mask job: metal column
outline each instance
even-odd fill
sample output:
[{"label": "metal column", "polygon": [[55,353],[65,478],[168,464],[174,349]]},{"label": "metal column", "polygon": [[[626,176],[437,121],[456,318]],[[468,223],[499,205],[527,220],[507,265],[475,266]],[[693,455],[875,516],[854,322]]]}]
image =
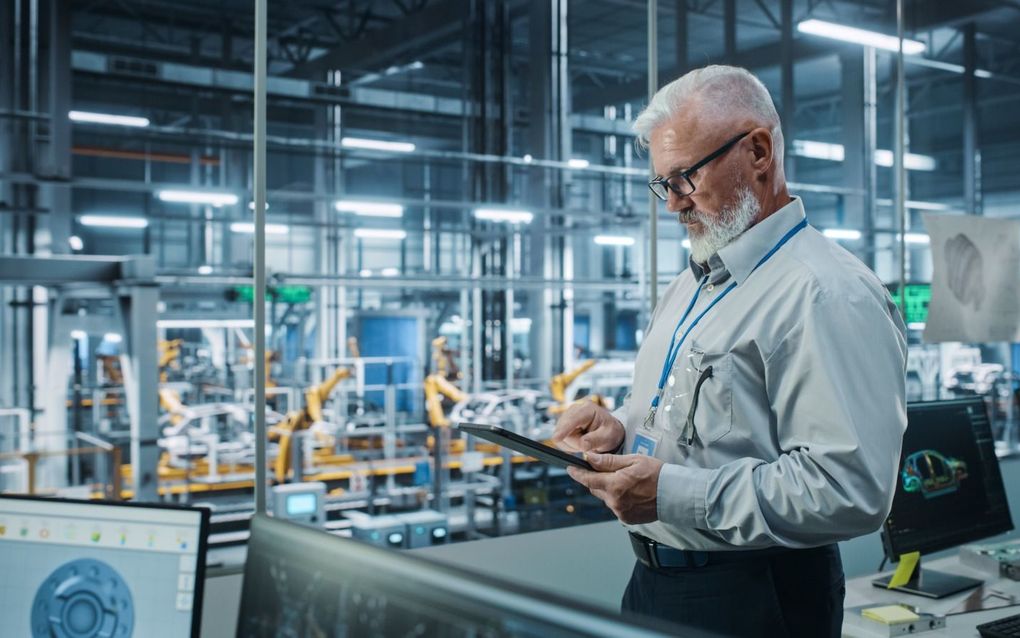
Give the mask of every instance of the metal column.
[{"label": "metal column", "polygon": [[267,0],[255,0],[254,108],[254,146],[253,150],[254,172],[254,289],[253,293],[255,365],[254,429],[256,449],[255,460],[255,513],[266,513],[266,487],[267,475],[266,458],[267,436],[265,414],[265,296],[266,284],[265,261],[266,131]]},{"label": "metal column", "polygon": [[979,129],[977,101],[977,90],[975,72],[977,68],[977,57],[974,22],[963,26],[963,59],[964,63],[962,108],[963,108],[963,182],[965,211],[969,214],[982,215],[980,179],[980,155],[978,136]]},{"label": "metal column", "polygon": [[794,48],[793,35],[794,29],[793,4],[794,0],[782,0],[781,7],[781,41],[780,45],[781,69],[781,117],[786,149],[784,156],[784,172],[787,182],[796,181],[796,161],[790,150],[795,133],[795,97],[794,80],[795,72],[793,46]]}]

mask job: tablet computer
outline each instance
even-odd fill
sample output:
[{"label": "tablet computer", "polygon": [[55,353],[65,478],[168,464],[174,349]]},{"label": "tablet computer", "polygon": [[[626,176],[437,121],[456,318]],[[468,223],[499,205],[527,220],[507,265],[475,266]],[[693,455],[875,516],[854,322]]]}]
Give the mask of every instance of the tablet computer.
[{"label": "tablet computer", "polygon": [[525,437],[496,425],[468,423],[460,423],[456,428],[470,434],[507,448],[538,459],[554,466],[565,469],[570,465],[591,471],[597,471],[586,461],[580,457]]}]

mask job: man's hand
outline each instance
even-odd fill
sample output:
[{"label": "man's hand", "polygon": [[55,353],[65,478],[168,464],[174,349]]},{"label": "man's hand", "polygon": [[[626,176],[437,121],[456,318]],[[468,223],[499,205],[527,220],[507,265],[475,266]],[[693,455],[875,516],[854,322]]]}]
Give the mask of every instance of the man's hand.
[{"label": "man's hand", "polygon": [[568,467],[567,471],[571,477],[586,487],[609,507],[621,522],[628,524],[640,524],[654,522],[657,518],[657,489],[660,470],[664,463],[659,459],[643,455],[622,455],[600,454],[588,452],[584,457],[597,471],[593,472],[575,467]]},{"label": "man's hand", "polygon": [[625,436],[625,429],[622,423],[606,409],[591,402],[586,401],[569,407],[560,417],[552,436],[552,440],[559,448],[572,452],[612,452],[620,446]]}]

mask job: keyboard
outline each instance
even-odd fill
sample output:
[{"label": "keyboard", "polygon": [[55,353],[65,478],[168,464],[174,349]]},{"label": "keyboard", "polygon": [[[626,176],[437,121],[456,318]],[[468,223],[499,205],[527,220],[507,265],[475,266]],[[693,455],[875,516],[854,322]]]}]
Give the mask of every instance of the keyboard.
[{"label": "keyboard", "polygon": [[1017,614],[986,623],[981,624],[976,627],[982,638],[1020,638],[1020,614]]}]

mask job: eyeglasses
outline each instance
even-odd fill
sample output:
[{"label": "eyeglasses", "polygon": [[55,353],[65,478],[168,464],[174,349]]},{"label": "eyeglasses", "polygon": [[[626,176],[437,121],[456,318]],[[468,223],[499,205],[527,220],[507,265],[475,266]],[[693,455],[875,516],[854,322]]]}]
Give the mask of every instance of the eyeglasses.
[{"label": "eyeglasses", "polygon": [[686,196],[691,194],[695,191],[695,187],[690,177],[698,170],[724,154],[732,147],[752,131],[747,131],[732,138],[723,145],[689,168],[683,171],[667,177],[658,176],[647,184],[649,188],[662,202],[668,200],[670,190],[680,196]]}]

